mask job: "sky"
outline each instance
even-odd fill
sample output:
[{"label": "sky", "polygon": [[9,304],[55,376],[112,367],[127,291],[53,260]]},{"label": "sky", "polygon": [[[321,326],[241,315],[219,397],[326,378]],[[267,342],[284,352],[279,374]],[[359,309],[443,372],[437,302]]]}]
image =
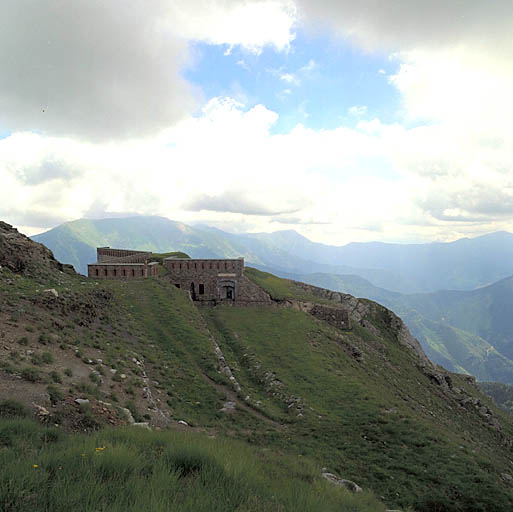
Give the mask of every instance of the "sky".
[{"label": "sky", "polygon": [[454,240],[500,230],[513,231],[513,9],[512,0],[449,0],[108,0],[2,0],[0,6],[0,218],[31,236],[73,219],[154,214],[191,224],[206,224],[237,233],[293,229],[315,241],[337,245],[353,241],[422,242]]}]

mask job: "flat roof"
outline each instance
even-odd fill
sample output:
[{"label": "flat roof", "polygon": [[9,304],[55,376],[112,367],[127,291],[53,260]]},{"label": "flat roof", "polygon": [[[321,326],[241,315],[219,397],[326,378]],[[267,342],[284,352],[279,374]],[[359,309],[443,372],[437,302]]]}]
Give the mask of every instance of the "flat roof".
[{"label": "flat roof", "polygon": [[142,262],[140,263],[96,263],[88,264],[88,266],[137,266],[146,265],[146,263]]},{"label": "flat roof", "polygon": [[173,256],[165,258],[164,257],[164,261],[168,260],[179,261],[191,262],[198,261],[239,261],[244,259],[244,257],[230,258],[181,258],[171,257]]}]

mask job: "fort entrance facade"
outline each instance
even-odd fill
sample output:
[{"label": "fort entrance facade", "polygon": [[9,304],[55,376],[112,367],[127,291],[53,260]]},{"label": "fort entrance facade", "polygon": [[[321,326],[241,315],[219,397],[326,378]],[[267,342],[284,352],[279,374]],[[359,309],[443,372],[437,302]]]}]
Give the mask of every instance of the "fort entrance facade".
[{"label": "fort entrance facade", "polygon": [[244,258],[228,259],[196,259],[169,257],[164,259],[162,263],[166,271],[159,277],[159,265],[156,261],[152,261],[152,253],[147,251],[139,251],[124,249],[113,249],[109,247],[97,248],[97,262],[88,265],[88,276],[95,279],[107,279],[126,280],[150,278],[164,279],[188,293],[195,303],[205,305],[228,304],[270,304],[271,300],[268,294],[244,275]]}]

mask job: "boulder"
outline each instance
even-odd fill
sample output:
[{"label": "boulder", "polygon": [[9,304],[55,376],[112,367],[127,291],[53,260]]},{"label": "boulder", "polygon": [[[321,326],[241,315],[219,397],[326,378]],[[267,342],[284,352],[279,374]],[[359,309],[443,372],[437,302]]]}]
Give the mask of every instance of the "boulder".
[{"label": "boulder", "polygon": [[332,473],[327,472],[323,472],[322,477],[335,485],[342,487],[352,492],[362,492],[363,490],[359,485],[352,481],[346,479],[342,479],[338,477]]}]

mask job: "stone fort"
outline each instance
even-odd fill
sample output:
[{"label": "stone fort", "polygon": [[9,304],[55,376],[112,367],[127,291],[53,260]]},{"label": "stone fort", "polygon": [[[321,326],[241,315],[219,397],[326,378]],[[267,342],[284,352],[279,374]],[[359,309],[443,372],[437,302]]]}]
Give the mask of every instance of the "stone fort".
[{"label": "stone fort", "polygon": [[97,248],[97,262],[88,266],[88,276],[97,279],[131,280],[135,279],[156,278],[163,279],[190,294],[191,299],[198,304],[206,305],[227,304],[269,304],[271,300],[268,294],[244,275],[244,259],[195,259],[168,257],[163,260],[163,266],[166,271],[159,275],[159,266],[156,261],[152,261],[152,252],[121,249],[113,249],[109,247]]}]

